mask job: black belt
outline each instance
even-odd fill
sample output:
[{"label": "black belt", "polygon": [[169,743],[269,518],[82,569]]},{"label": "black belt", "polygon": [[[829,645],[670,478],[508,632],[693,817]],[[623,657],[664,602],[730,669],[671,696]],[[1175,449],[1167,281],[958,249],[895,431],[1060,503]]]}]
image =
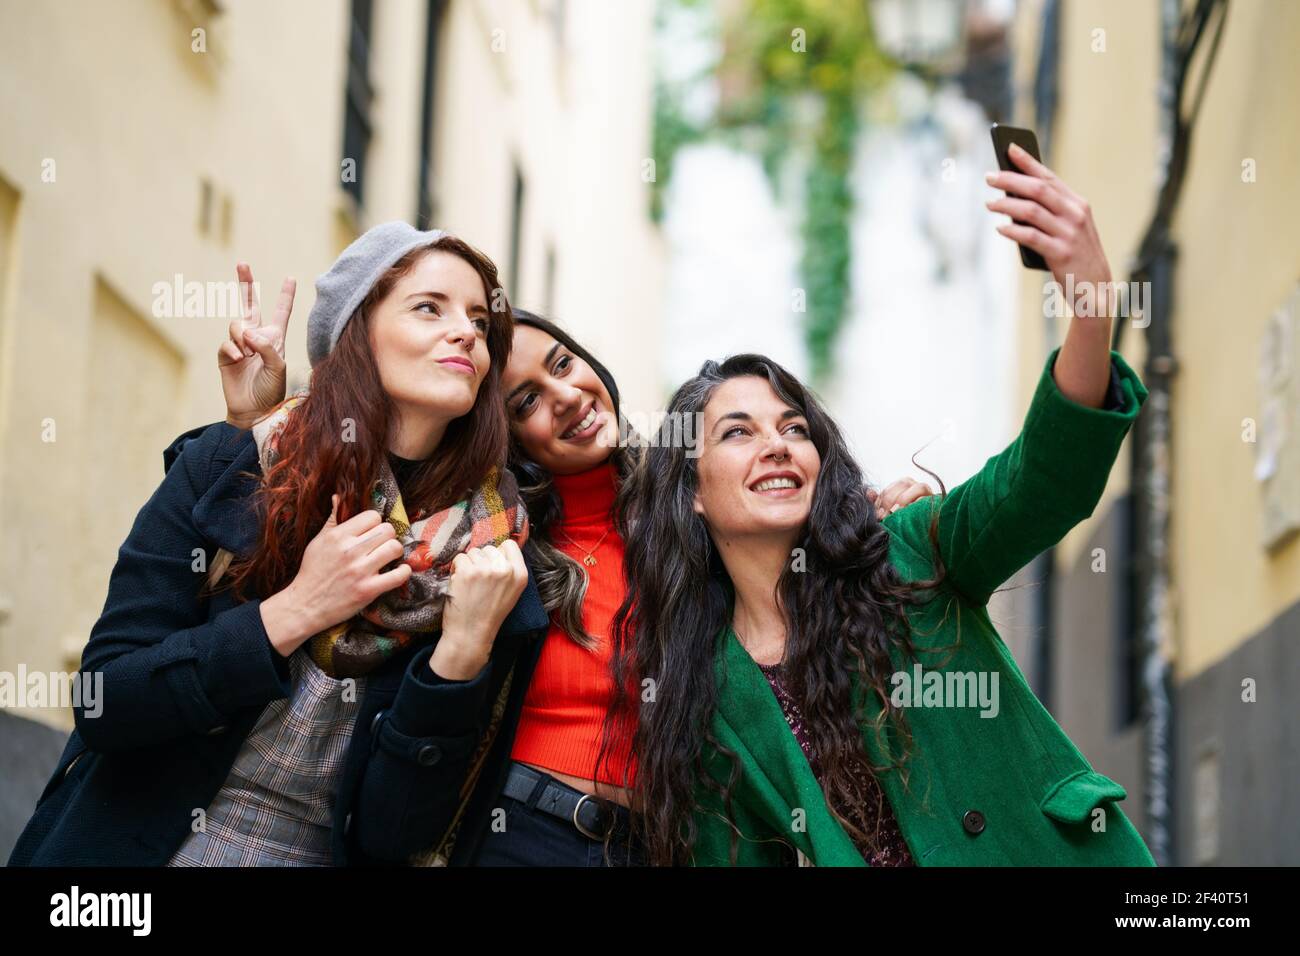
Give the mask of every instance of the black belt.
[{"label": "black belt", "polygon": [[[577,790],[549,775],[518,762],[512,762],[503,791],[504,795],[572,823],[577,830],[590,839],[602,841],[627,815],[625,809],[614,803]],[[533,796],[536,791],[537,795],[534,803]]]}]

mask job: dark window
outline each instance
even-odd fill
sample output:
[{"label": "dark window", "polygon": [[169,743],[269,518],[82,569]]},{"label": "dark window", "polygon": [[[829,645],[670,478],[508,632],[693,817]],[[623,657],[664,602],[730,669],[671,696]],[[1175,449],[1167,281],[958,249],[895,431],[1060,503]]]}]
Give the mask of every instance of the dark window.
[{"label": "dark window", "polygon": [[364,183],[365,159],[372,132],[371,106],[373,99],[373,88],[370,81],[369,59],[372,19],[372,0],[352,0],[349,37],[347,84],[345,94],[345,109],[343,163],[340,168],[343,188],[361,205],[364,200]]},{"label": "dark window", "polygon": [[443,19],[448,0],[428,0],[427,9],[420,130],[420,157],[418,170],[416,224],[419,229],[432,229],[435,215],[434,202],[431,186],[433,174],[433,152],[434,116],[437,67],[437,55]]},{"label": "dark window", "polygon": [[[1116,515],[1119,519],[1120,554],[1124,565],[1117,569],[1118,599],[1115,610],[1118,638],[1117,642],[1115,720],[1116,730],[1122,730],[1131,726],[1139,719],[1143,693],[1141,684],[1142,648],[1142,616],[1139,598],[1142,593],[1138,550],[1140,514],[1138,509],[1140,490],[1137,484],[1132,484],[1129,491],[1117,505]],[[1135,468],[1130,477],[1131,482],[1139,482],[1140,478]],[[1132,453],[1136,455],[1139,447],[1135,440]]]},{"label": "dark window", "polygon": [[511,215],[507,289],[511,300],[515,300],[519,294],[522,221],[525,195],[525,185],[522,173],[517,164],[514,167],[514,183]]}]

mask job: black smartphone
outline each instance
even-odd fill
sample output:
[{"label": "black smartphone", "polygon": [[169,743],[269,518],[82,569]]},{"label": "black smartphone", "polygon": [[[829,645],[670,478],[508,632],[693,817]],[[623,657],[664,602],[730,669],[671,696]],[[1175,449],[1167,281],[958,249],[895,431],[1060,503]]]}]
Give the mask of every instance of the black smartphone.
[{"label": "black smartphone", "polygon": [[[997,124],[993,124],[990,130],[999,168],[1004,171],[1023,172],[1009,160],[1008,149],[1012,143],[1017,144],[1037,160],[1041,161],[1036,137],[1032,130]],[[1048,271],[1048,265],[1039,253],[1023,245],[1019,245],[1022,264],[1028,268]],[[1019,224],[1025,224],[1014,219]]]}]

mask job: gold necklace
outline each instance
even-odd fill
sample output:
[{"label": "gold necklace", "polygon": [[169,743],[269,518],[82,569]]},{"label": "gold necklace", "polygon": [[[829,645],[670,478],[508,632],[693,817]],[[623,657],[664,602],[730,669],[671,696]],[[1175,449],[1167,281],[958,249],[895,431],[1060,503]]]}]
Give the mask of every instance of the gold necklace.
[{"label": "gold necklace", "polygon": [[583,558],[583,563],[589,567],[596,567],[597,561],[593,552],[597,549],[607,536],[612,528],[610,528],[603,534],[593,547],[589,550],[580,545],[565,533],[556,529],[558,534],[563,537],[572,545],[585,553],[586,557]]}]

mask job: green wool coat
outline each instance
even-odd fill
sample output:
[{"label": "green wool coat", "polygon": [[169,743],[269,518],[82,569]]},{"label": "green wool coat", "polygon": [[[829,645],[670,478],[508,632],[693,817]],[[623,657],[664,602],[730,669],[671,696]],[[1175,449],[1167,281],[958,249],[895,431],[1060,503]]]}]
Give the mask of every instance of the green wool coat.
[{"label": "green wool coat", "polygon": [[[908,612],[924,671],[969,672],[997,678],[997,716],[981,716],[981,706],[908,706],[903,713],[913,733],[908,787],[892,769],[879,778],[915,862],[921,866],[1062,865],[1154,866],[1149,850],[1117,804],[1127,796],[1123,786],[1095,771],[1037,699],[987,614],[986,605],[994,590],[1094,511],[1123,440],[1147,395],[1145,385],[1117,353],[1111,353],[1126,401],[1122,412],[1088,408],[1063,397],[1052,376],[1057,349],[1049,355],[1020,434],[1003,452],[989,459],[978,473],[942,497],[927,497],[893,513],[882,522],[890,535],[890,560],[906,580],[925,580],[934,574],[928,530],[933,508],[939,509],[940,552],[948,574],[932,600]],[[744,773],[732,796],[732,819],[740,833],[739,865],[777,865],[793,845],[816,866],[866,866],[864,859],[825,805],[821,790],[767,680],[728,626],[719,636],[716,668],[721,694],[712,729],[721,743],[739,756]],[[721,814],[719,799],[701,786],[695,820],[699,830],[692,861],[696,865],[729,865],[731,827]],[[707,772],[724,781],[731,764],[714,751]],[[867,751],[879,766],[884,756],[874,732],[863,732]],[[959,648],[946,662],[933,650],[956,642]],[[896,666],[914,676],[914,665],[895,656]],[[881,710],[873,695],[867,706],[869,718]]]}]

